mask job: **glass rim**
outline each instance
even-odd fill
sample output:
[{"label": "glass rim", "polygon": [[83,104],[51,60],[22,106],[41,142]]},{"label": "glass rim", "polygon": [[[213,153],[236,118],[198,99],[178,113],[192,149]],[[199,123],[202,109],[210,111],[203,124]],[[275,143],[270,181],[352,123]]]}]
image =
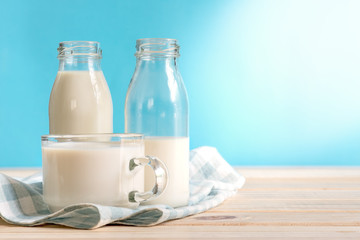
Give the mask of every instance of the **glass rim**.
[{"label": "glass rim", "polygon": [[171,57],[178,57],[180,56],[179,52],[180,46],[178,45],[178,41],[177,39],[167,38],[144,38],[140,39],[136,39],[136,51],[134,55],[138,58],[157,58],[166,57],[164,58]]},{"label": "glass rim", "polygon": [[59,45],[73,43],[84,43],[95,44],[99,44],[100,46],[100,42],[98,41],[90,41],[78,40],[74,40],[72,41],[63,41],[59,42]]},{"label": "glass rim", "polygon": [[64,135],[58,134],[50,134],[42,135],[41,138],[42,141],[48,141],[46,140],[57,139],[55,140],[62,139],[83,139],[83,140],[92,138],[105,137],[113,137],[121,139],[142,139],[144,138],[144,134],[138,133],[94,133],[92,134],[62,134]]},{"label": "glass rim", "polygon": [[101,59],[102,57],[102,50],[100,46],[100,42],[96,41],[63,41],[59,43],[59,47],[57,48],[58,52],[58,56],[57,57],[58,59],[73,58],[90,58]]},{"label": "glass rim", "polygon": [[178,40],[174,38],[139,38],[141,39],[137,39],[136,42],[145,41],[153,41],[151,40],[158,41],[163,41],[174,42],[178,42]]}]

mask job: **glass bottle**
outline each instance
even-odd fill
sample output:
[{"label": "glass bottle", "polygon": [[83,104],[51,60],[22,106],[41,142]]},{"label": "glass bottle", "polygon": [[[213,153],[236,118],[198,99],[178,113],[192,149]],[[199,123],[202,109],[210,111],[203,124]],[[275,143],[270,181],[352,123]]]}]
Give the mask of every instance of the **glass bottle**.
[{"label": "glass bottle", "polygon": [[[185,87],[181,76],[177,66],[177,57],[179,57],[179,46],[175,39],[166,39],[150,38],[146,39],[139,39],[136,43],[136,67],[127,92],[125,107],[125,131],[129,133],[143,133],[145,136],[145,154],[159,157],[167,166],[169,174],[168,186],[162,195],[155,200],[149,202],[149,204],[165,204],[175,207],[183,206],[188,204],[189,192],[189,126],[188,98]],[[149,189],[153,185],[154,177],[150,171],[145,171],[145,188]]]},{"label": "glass bottle", "polygon": [[113,129],[113,106],[110,91],[102,71],[100,63],[102,56],[102,51],[98,42],[84,41],[66,41],[59,44],[58,52],[59,66],[58,72],[51,92],[49,104],[49,128],[50,134],[76,134],[99,133],[112,133]]}]

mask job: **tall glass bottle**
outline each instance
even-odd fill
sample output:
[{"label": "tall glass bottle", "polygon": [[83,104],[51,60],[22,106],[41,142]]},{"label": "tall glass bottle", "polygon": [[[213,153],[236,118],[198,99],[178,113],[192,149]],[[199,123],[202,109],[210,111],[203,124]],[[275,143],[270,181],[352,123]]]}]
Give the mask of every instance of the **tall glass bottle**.
[{"label": "tall glass bottle", "polygon": [[49,128],[50,134],[76,134],[99,133],[112,133],[113,129],[113,106],[110,91],[102,71],[100,63],[102,57],[102,53],[98,42],[80,41],[69,41],[65,42],[60,42],[58,50],[59,68],[51,93],[49,104]]},{"label": "tall glass bottle", "polygon": [[[188,99],[185,87],[182,78],[178,69],[176,60],[179,55],[179,46],[175,39],[166,39],[151,38],[147,39],[138,39],[136,45],[136,67],[127,92],[125,107],[125,132],[141,133],[145,134],[145,154],[159,157],[168,167],[169,176],[168,187],[158,199],[149,202],[149,204],[165,204],[175,207],[187,205],[189,196],[189,122]],[[151,172],[145,171],[145,188],[149,188],[153,185],[154,177]]]}]

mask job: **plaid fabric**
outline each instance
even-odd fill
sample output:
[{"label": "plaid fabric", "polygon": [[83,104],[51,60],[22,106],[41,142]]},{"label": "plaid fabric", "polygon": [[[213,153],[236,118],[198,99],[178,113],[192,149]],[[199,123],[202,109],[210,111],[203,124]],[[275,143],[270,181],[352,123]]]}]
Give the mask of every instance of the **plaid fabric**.
[{"label": "plaid fabric", "polygon": [[148,226],[155,225],[168,220],[177,219],[203,212],[220,204],[227,198],[235,194],[237,190],[243,186],[245,179],[236,172],[220,155],[215,148],[207,147],[201,147],[190,151],[190,198],[188,206],[176,208],[164,205],[159,205],[141,206],[136,209],[130,209],[126,208],[105,206],[93,204],[80,204],[70,206],[56,212],[51,212],[42,197],[42,177],[40,173],[24,179],[15,179],[0,173],[0,212],[1,216],[6,222],[18,225],[29,226],[34,226],[49,223],[63,225],[75,228],[86,229],[94,229],[109,224],[116,224],[140,226]]}]

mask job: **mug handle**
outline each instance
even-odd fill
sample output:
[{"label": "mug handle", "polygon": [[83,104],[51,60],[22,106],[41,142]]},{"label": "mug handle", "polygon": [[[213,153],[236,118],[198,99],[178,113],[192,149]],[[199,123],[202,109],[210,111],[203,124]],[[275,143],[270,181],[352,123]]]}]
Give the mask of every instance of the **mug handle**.
[{"label": "mug handle", "polygon": [[130,172],[134,171],[136,168],[141,167],[150,166],[153,170],[155,174],[155,182],[154,186],[151,191],[143,192],[133,191],[129,193],[129,202],[138,203],[144,202],[158,197],[164,191],[167,186],[168,180],[168,171],[166,166],[159,158],[152,156],[146,156],[144,157],[131,159],[129,163],[129,168]]}]

